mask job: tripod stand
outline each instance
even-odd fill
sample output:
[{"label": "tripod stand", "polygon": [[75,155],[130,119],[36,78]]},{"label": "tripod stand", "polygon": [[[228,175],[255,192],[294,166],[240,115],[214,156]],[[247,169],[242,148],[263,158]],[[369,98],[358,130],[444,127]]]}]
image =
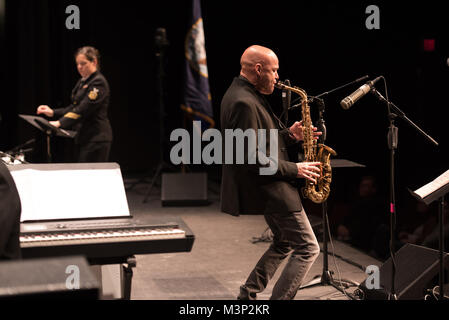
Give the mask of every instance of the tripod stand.
[{"label": "tripod stand", "polygon": [[158,63],[158,79],[159,111],[160,137],[159,163],[153,176],[145,197],[143,201],[145,203],[147,202],[150,195],[153,187],[157,179],[161,176],[163,169],[171,167],[164,161],[164,146],[165,136],[164,113],[165,108],[164,105],[164,93],[163,88],[164,68],[163,66],[165,49],[168,47],[169,43],[166,37],[166,30],[163,28],[157,28],[155,38],[156,52],[156,56]]},{"label": "tripod stand", "polygon": [[[159,131],[160,135],[159,140],[159,162],[151,179],[150,185],[142,202],[146,203],[157,180],[161,175],[163,170],[170,167],[164,160],[165,125],[164,124],[165,109],[164,102],[164,88],[163,84],[164,74],[164,63],[165,51],[169,44],[169,42],[166,37],[166,30],[163,28],[158,28],[155,33],[155,54],[157,62],[158,74],[157,78],[158,94],[159,120]],[[147,175],[145,176],[125,189],[129,190],[146,179]]]}]

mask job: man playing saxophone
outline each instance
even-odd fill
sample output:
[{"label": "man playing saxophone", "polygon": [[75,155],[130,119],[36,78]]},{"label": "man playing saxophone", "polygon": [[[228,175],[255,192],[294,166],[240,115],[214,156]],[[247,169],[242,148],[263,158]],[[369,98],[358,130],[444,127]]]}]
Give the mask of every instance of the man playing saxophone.
[{"label": "man playing saxophone", "polygon": [[[289,160],[286,147],[303,140],[302,122],[295,122],[290,128],[286,128],[273,112],[265,96],[273,93],[278,78],[279,61],[275,53],[270,48],[254,45],[245,50],[241,58],[241,67],[240,76],[235,78],[222,99],[221,108],[221,129],[266,130],[276,129],[278,133],[278,167],[275,175],[261,175],[250,165],[224,164],[222,172],[221,199],[221,211],[237,216],[241,214],[263,214],[268,225],[273,233],[273,242],[258,262],[246,281],[240,288],[238,299],[255,299],[257,294],[264,290],[282,261],[290,255],[288,262],[273,289],[271,299],[293,299],[307,273],[319,254],[320,248],[305,212],[296,186],[291,182],[301,177],[315,183],[320,176],[320,162],[304,162],[296,163]],[[321,134],[314,129],[315,138]],[[267,137],[267,146],[270,142]]]}]

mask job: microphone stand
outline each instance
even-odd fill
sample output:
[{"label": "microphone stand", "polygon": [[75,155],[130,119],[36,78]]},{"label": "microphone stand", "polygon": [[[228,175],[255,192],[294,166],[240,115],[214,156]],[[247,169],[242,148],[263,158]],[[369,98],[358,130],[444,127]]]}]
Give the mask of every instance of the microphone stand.
[{"label": "microphone stand", "polygon": [[[330,285],[355,301],[355,297],[351,294],[345,291],[342,287],[347,288],[351,286],[356,286],[359,284],[351,280],[341,279],[338,282],[333,279],[331,271],[329,271],[328,260],[328,234],[330,238],[327,210],[327,200],[322,203],[322,214],[323,236],[323,268],[322,275],[314,277],[314,279],[308,283],[299,287],[301,289],[318,285]],[[367,75],[348,83],[314,97],[310,97],[311,101],[315,101],[318,105],[319,117],[317,123],[317,128],[323,133],[319,139],[320,143],[324,144],[326,139],[327,132],[324,119],[325,105],[324,101],[321,97],[325,97],[329,94],[353,84],[359,82],[366,80],[368,77]],[[301,105],[296,105],[289,108],[292,109]],[[356,263],[349,262],[354,265]]]},{"label": "microphone stand", "polygon": [[164,65],[165,51],[169,45],[169,43],[166,37],[166,32],[164,28],[158,28],[156,31],[155,42],[156,50],[155,55],[157,59],[158,63],[158,87],[159,121],[160,125],[159,130],[160,131],[159,138],[160,142],[159,149],[159,163],[157,167],[156,171],[152,178],[150,185],[143,200],[143,204],[147,202],[150,195],[153,187],[158,177],[160,177],[164,168],[168,168],[171,167],[165,163],[164,158],[165,129],[164,123],[165,121],[164,89],[163,80],[165,76],[164,69]]},{"label": "microphone stand", "polygon": [[[321,278],[317,276],[309,283],[300,287],[303,288],[313,286],[318,284],[327,285],[331,285],[340,291],[348,295],[350,298],[355,299],[354,297],[347,293],[335,284],[331,274],[328,268],[328,231],[327,200],[322,205],[322,223],[324,231],[323,236],[323,270]],[[356,83],[361,82],[369,78],[370,76],[366,75],[351,82],[345,84],[338,87],[315,96],[310,96],[310,102],[317,101],[319,112],[319,118],[317,122],[317,128],[323,133],[320,138],[320,143],[325,143],[327,132],[324,119],[325,106],[323,98],[332,93],[346,87]],[[355,281],[341,279],[340,284],[346,287],[353,285],[358,285]],[[343,260],[360,268],[358,264],[349,260],[339,257]],[[289,108],[289,110],[299,107],[302,104],[298,104]],[[293,102],[299,101],[296,98]],[[320,279],[319,283],[316,279]]]},{"label": "microphone stand", "polygon": [[[354,300],[355,298],[350,294],[340,287],[342,286],[347,288],[352,285],[356,286],[359,285],[355,282],[350,280],[340,279],[338,282],[333,279],[331,270],[329,272],[328,261],[328,231],[330,236],[327,211],[327,200],[321,204],[322,214],[323,236],[323,270],[321,276],[315,276],[310,282],[306,284],[301,286],[300,289],[311,287],[317,285],[330,285],[341,292],[349,297]],[[327,133],[324,118],[325,107],[324,100],[318,97],[326,95],[330,92],[325,93],[313,98],[313,99],[317,104],[319,113],[319,117],[317,122],[317,126],[318,130],[322,132],[322,134],[319,139],[319,143],[325,143]],[[336,91],[335,90],[329,91],[331,92]],[[345,87],[345,85],[341,87]]]},{"label": "microphone stand", "polygon": [[395,254],[394,235],[396,216],[395,187],[395,157],[398,141],[398,128],[396,127],[394,122],[396,117],[400,117],[408,123],[432,143],[437,146],[439,145],[434,139],[427,134],[409,119],[407,117],[403,111],[401,110],[391,102],[385,98],[373,87],[371,91],[381,102],[385,102],[387,105],[389,123],[388,137],[387,135],[388,142],[388,146],[390,150],[390,253],[392,261],[391,291],[389,295],[389,300],[397,300],[395,285],[396,266],[394,258]]},{"label": "microphone stand", "polygon": [[[366,75],[362,77],[338,87],[320,94],[318,96],[312,97],[311,96],[312,100],[315,99],[323,97],[325,97],[329,94],[344,88],[351,85],[365,80],[369,78],[369,77],[370,76]],[[294,103],[298,102],[301,98],[298,98],[294,100],[291,102]],[[297,107],[301,105],[295,105],[291,107],[290,108],[289,110]]]},{"label": "microphone stand", "polygon": [[[328,225],[327,206],[327,201],[322,202],[322,214],[323,236],[323,271],[321,276],[316,276],[313,280],[306,284],[301,286],[300,289],[301,289],[317,285],[331,285],[355,301],[355,297],[344,290],[339,286],[343,286],[347,288],[352,285],[356,286],[359,284],[350,280],[341,279],[337,285],[328,267],[328,233],[329,229]],[[327,132],[324,119],[325,105],[322,97],[325,97],[331,93],[356,83],[366,80],[368,75],[362,77],[326,92],[322,93],[317,96],[309,96],[309,102],[317,101],[319,111],[319,118],[317,122],[317,126],[323,133],[319,141],[324,144]],[[290,110],[301,106],[301,104],[297,104],[287,108]],[[293,103],[297,102],[302,98],[298,98],[291,102]],[[349,261],[351,264],[356,265],[355,263]]]},{"label": "microphone stand", "polygon": [[[163,170],[171,167],[164,160],[165,129],[164,121],[165,119],[164,90],[163,81],[165,77],[164,66],[165,52],[169,45],[170,44],[166,36],[166,30],[163,28],[157,28],[155,35],[155,55],[157,62],[157,76],[159,117],[159,163],[151,179],[150,184],[143,200],[143,203],[146,203],[157,180],[161,175]],[[126,192],[130,190],[136,185],[147,178],[148,174],[145,174],[143,178],[126,188]]]},{"label": "microphone stand", "polygon": [[[290,107],[291,103],[291,94],[290,90],[282,90],[282,108],[283,110],[279,118],[282,122],[282,118],[286,127],[288,124],[288,111],[292,108]],[[292,85],[291,84],[289,80],[287,79],[283,82],[288,86]]]}]

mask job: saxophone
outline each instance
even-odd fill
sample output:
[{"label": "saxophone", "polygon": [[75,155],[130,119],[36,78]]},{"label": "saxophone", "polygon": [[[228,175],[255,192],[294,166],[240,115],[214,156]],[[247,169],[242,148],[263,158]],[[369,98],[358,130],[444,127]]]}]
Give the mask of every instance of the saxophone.
[{"label": "saxophone", "polygon": [[283,90],[289,90],[297,94],[301,97],[301,105],[303,125],[303,146],[305,162],[321,162],[321,168],[320,177],[316,180],[316,184],[306,179],[306,185],[302,189],[302,195],[315,203],[322,203],[327,200],[330,192],[330,185],[332,178],[332,169],[330,163],[330,155],[335,156],[336,152],[331,148],[323,144],[317,144],[317,140],[314,138],[312,122],[310,114],[310,108],[308,105],[308,98],[305,91],[297,87],[288,86],[278,80],[276,87]]}]

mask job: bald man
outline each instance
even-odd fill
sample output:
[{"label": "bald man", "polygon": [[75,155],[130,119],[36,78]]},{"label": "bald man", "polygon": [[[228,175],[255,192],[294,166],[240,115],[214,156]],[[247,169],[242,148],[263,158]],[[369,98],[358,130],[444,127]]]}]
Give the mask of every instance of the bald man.
[{"label": "bald man", "polygon": [[[277,133],[276,140],[267,134],[265,150],[271,150],[272,144],[277,145],[277,159],[271,159],[277,162],[277,171],[271,175],[261,175],[259,169],[265,166],[257,162],[252,164],[248,161],[249,157],[246,153],[250,148],[245,145],[245,164],[224,164],[222,172],[221,199],[221,210],[226,213],[237,216],[241,214],[263,214],[274,236],[273,243],[261,258],[241,288],[237,299],[256,299],[258,293],[264,290],[282,261],[290,255],[289,260],[273,289],[271,299],[293,299],[311,266],[319,254],[320,250],[318,243],[302,205],[295,182],[297,178],[304,178],[313,181],[320,175],[319,162],[310,162],[296,163],[289,160],[287,147],[295,144],[302,140],[302,122],[295,122],[290,128],[286,128],[273,112],[265,96],[273,93],[278,78],[279,61],[275,53],[269,48],[255,45],[246,49],[242,55],[240,76],[235,78],[222,99],[221,108],[221,127],[224,133],[226,129],[256,130],[265,129],[268,133],[273,128]],[[234,146],[234,156],[237,150]],[[270,160],[270,154],[265,154]],[[261,151],[258,147],[257,152]]]}]

